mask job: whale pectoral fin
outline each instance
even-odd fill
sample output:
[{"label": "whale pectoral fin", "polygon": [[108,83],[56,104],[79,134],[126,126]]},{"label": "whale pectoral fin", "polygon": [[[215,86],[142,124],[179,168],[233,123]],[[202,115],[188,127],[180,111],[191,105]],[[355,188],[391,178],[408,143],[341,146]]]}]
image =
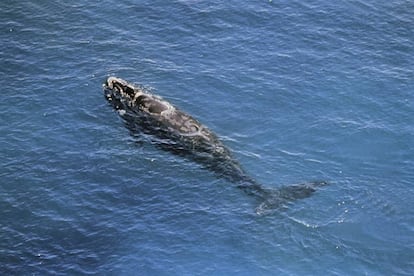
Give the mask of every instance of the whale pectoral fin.
[{"label": "whale pectoral fin", "polygon": [[295,201],[299,199],[303,199],[309,197],[320,187],[324,186],[328,184],[326,181],[315,181],[317,182],[312,182],[287,186],[284,186],[278,189],[272,190],[270,193],[269,191],[267,197],[255,210],[256,214],[261,215],[265,215],[277,209],[284,207],[287,203]]}]

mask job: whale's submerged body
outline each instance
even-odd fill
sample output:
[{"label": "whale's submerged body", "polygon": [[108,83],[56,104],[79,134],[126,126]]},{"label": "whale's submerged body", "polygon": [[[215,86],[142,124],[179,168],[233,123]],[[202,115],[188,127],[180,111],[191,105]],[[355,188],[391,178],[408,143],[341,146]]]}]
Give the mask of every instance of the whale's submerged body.
[{"label": "whale's submerged body", "polygon": [[191,116],[177,108],[160,97],[152,94],[140,87],[135,86],[119,78],[109,77],[104,85],[105,97],[118,112],[125,122],[126,126],[134,136],[143,133],[149,135],[153,143],[164,149],[197,162],[217,175],[231,182],[248,194],[256,197],[261,203],[256,209],[256,214],[265,214],[291,201],[310,196],[318,186],[326,185],[326,182],[313,182],[282,187],[278,189],[268,189],[259,184],[252,178],[247,175],[238,162],[232,155],[230,151],[219,139],[214,133]]}]

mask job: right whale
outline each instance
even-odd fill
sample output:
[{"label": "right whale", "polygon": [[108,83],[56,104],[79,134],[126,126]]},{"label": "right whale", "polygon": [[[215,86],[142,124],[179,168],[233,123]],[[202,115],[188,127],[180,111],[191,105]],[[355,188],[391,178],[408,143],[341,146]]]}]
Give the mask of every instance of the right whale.
[{"label": "right whale", "polygon": [[319,187],[328,184],[324,181],[317,181],[280,187],[276,189],[267,188],[259,184],[244,171],[238,161],[232,156],[231,152],[212,131],[188,114],[182,111],[160,97],[150,93],[144,88],[133,85],[122,79],[110,76],[103,85],[106,99],[120,115],[133,136],[145,134],[151,138],[151,142],[163,149],[197,162],[217,175],[233,183],[247,194],[255,197],[260,203],[255,209],[256,214],[263,215],[283,206],[292,201],[308,197]]}]

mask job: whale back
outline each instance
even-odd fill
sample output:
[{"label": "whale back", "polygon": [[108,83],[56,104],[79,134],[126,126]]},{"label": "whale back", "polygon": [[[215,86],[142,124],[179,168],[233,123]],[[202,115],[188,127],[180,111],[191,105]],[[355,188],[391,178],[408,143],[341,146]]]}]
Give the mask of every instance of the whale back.
[{"label": "whale back", "polygon": [[130,99],[118,93],[112,89],[105,88],[105,91],[107,99],[118,112],[131,134],[136,137],[142,134],[147,134],[152,143],[162,149],[196,162],[200,164],[220,177],[225,178],[234,183],[243,182],[255,182],[243,170],[237,160],[232,156],[231,152],[212,131],[189,114],[184,112],[158,96],[139,88],[140,95]]}]

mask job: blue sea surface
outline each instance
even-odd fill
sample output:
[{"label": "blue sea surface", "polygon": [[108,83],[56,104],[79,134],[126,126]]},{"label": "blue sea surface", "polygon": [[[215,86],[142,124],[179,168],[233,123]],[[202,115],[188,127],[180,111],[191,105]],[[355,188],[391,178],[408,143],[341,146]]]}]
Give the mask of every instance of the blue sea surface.
[{"label": "blue sea surface", "polygon": [[[0,275],[414,275],[414,2],[404,0],[382,1],[275,0],[237,1],[133,1],[84,1],[0,1]],[[250,175],[269,188],[322,179],[331,183],[309,197],[266,216],[255,215],[255,202],[230,183],[190,161],[160,150],[149,143],[137,143],[103,96],[102,84],[108,76],[116,76],[147,87],[198,119],[219,135]]]}]

